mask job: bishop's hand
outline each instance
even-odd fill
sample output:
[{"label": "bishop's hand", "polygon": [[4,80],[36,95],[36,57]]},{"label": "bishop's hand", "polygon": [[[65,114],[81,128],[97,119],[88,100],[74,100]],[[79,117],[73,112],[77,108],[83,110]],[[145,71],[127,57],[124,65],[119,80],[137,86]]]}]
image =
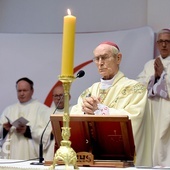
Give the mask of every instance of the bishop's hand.
[{"label": "bishop's hand", "polygon": [[99,98],[97,98],[93,96],[89,97],[84,98],[82,106],[82,110],[85,114],[89,114],[93,115],[95,111],[95,110],[99,109],[97,107],[97,105],[99,102],[100,101]]}]

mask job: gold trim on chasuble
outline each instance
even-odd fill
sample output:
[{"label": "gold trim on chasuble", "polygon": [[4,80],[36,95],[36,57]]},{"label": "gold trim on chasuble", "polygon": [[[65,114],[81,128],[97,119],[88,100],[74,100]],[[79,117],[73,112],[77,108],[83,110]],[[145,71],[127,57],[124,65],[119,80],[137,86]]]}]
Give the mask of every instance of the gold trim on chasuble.
[{"label": "gold trim on chasuble", "polygon": [[143,93],[146,89],[146,87],[140,83],[137,83],[137,84],[130,86],[125,87],[121,90],[119,94],[113,102],[112,105],[112,107],[116,108],[117,102],[118,104],[119,99],[124,98],[131,94],[136,93]]},{"label": "gold trim on chasuble", "polygon": [[[108,107],[112,107],[116,108],[117,102],[118,104],[119,99],[127,97],[129,94],[136,93],[143,93],[144,90],[146,90],[145,86],[140,83],[136,83],[135,85],[130,85],[125,87],[121,90],[116,98],[112,101],[111,105],[108,105]],[[103,104],[106,97],[113,85],[107,89],[100,89],[100,84],[99,82],[97,89],[97,94],[95,95],[99,94],[98,96],[100,97],[100,101],[102,105]],[[89,89],[88,89],[82,93],[81,97],[84,98],[90,95],[88,94],[92,94],[91,93],[89,90]]]}]

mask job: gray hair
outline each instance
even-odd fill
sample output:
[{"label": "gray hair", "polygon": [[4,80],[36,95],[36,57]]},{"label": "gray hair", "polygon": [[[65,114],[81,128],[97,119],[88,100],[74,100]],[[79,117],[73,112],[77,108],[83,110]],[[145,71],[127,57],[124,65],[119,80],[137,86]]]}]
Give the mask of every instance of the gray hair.
[{"label": "gray hair", "polygon": [[112,46],[111,46],[113,54],[113,55],[117,55],[119,52],[119,51],[116,47]]},{"label": "gray hair", "polygon": [[158,40],[159,35],[162,34],[167,33],[165,34],[170,34],[170,29],[164,29],[160,30],[157,34],[157,38],[156,36],[157,40]]}]

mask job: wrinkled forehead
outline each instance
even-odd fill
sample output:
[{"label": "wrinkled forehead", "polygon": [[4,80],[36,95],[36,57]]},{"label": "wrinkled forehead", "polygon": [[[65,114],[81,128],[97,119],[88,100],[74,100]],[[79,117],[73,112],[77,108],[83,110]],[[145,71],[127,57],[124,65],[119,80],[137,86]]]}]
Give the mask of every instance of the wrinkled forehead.
[{"label": "wrinkled forehead", "polygon": [[94,56],[98,56],[107,55],[113,54],[113,47],[109,45],[105,44],[99,44],[101,45],[97,46],[93,52],[94,54]]},{"label": "wrinkled forehead", "polygon": [[157,40],[162,39],[166,39],[170,38],[170,29],[166,29],[168,28],[160,30],[157,34]]},{"label": "wrinkled forehead", "polygon": [[161,33],[159,34],[157,39],[159,40],[160,39],[166,39],[170,40],[170,32],[168,33]]}]

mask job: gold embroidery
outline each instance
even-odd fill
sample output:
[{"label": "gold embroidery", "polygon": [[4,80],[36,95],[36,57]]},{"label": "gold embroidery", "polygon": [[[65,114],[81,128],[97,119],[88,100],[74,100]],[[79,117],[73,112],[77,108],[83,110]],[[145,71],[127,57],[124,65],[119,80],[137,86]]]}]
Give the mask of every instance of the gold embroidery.
[{"label": "gold embroidery", "polygon": [[84,91],[81,95],[82,98],[84,98],[88,96],[89,96],[90,92],[88,89]]},{"label": "gold embroidery", "polygon": [[121,98],[125,98],[126,97],[130,94],[135,93],[143,93],[146,89],[146,87],[140,83],[138,83],[133,86],[128,86],[123,88],[120,92],[120,93],[112,103],[111,106],[112,107],[116,108],[118,102]]},{"label": "gold embroidery", "polygon": [[[135,85],[130,85],[123,88],[112,103],[109,104],[112,105],[108,107],[116,107],[116,106],[120,99],[124,98],[131,94],[136,93],[143,93],[146,89],[146,87],[140,83],[136,83]],[[100,84],[99,82],[97,89],[98,89],[96,93],[97,93],[96,95],[99,94],[101,104],[103,104],[110,90],[113,86],[112,86],[107,89],[100,89]],[[85,90],[81,95],[82,98],[88,97],[86,96],[90,94],[90,93],[89,89]]]},{"label": "gold embroidery", "polygon": [[140,83],[137,83],[134,87],[134,92],[137,93],[143,93],[146,89],[146,87]]},{"label": "gold embroidery", "polygon": [[100,102],[103,104],[104,101],[110,89],[110,88],[106,89],[99,89]]},{"label": "gold embroidery", "polygon": [[123,88],[121,92],[121,95],[124,95],[121,97],[125,97],[130,94],[135,93],[142,93],[146,90],[145,86],[139,83],[138,83],[133,86],[128,86]]}]

